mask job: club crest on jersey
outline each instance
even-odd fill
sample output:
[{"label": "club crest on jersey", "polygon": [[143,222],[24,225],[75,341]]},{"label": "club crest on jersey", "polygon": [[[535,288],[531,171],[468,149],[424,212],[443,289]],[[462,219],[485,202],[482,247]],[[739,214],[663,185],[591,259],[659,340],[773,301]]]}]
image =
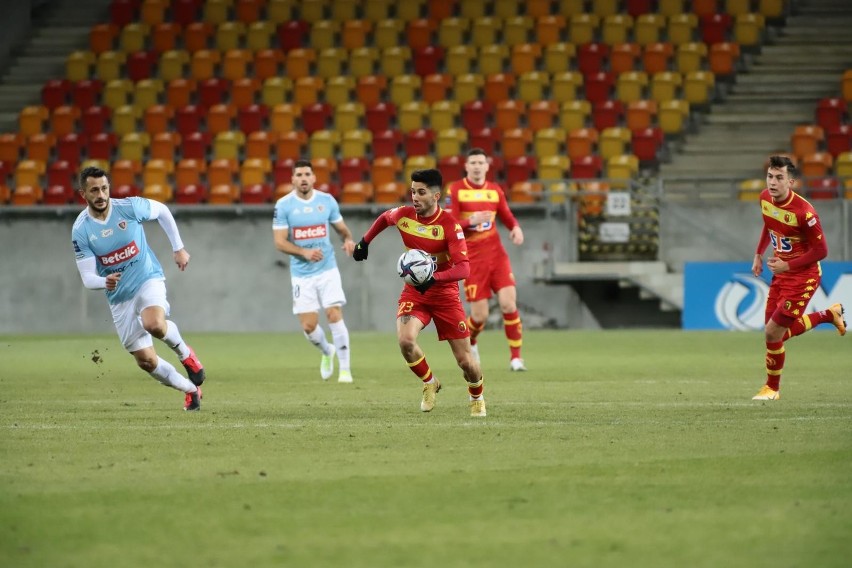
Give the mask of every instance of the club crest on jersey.
[{"label": "club crest on jersey", "polygon": [[112,236],[113,234],[113,230],[112,228],[102,229],[101,236],[102,238],[106,238]]},{"label": "club crest on jersey", "polygon": [[318,212],[323,212],[324,210],[324,206],[322,205],[318,205],[317,208]]},{"label": "club crest on jersey", "polygon": [[439,231],[437,227],[433,227],[432,230],[432,235],[437,238],[439,234]]},{"label": "club crest on jersey", "polygon": [[463,333],[467,331],[467,327],[465,321],[460,321],[458,324],[458,330]]},{"label": "club crest on jersey", "polygon": [[127,226],[127,221],[125,220],[120,220],[118,224],[118,228],[121,230],[126,230]]}]

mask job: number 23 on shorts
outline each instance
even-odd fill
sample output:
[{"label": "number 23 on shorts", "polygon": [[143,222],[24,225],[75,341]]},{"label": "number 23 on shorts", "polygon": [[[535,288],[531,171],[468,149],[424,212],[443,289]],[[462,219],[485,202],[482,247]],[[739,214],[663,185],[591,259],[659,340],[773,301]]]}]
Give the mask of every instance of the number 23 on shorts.
[{"label": "number 23 on shorts", "polygon": [[402,301],[404,302],[399,302],[398,307],[397,315],[398,317],[404,314],[411,312],[414,306],[414,303],[409,301]]}]

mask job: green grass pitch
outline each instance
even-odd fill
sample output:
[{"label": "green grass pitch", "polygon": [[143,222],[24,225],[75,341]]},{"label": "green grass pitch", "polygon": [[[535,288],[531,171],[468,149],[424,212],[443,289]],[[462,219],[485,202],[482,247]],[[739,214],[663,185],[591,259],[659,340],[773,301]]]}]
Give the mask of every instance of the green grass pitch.
[{"label": "green grass pitch", "polygon": [[[788,343],[781,401],[766,403],[749,400],[764,381],[762,334],[665,331],[529,331],[524,338],[528,373],[510,373],[503,332],[490,330],[481,338],[488,418],[470,419],[464,383],[447,347],[426,331],[421,340],[429,361],[444,387],[431,414],[419,413],[420,384],[404,365],[392,334],[352,333],[354,385],[319,380],[319,353],[298,334],[187,335],[209,372],[201,413],[182,412],[182,394],[162,387],[136,367],[114,336],[0,337],[0,567],[150,567],[385,566],[772,567],[847,567],[852,559],[852,339],[829,332],[809,333]],[[176,357],[158,342],[159,353],[176,364]]]}]

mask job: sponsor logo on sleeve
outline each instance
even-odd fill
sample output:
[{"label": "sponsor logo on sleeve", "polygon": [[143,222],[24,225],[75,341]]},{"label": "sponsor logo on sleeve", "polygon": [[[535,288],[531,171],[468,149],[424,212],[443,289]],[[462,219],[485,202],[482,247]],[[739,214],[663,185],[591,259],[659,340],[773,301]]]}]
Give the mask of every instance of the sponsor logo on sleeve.
[{"label": "sponsor logo on sleeve", "polygon": [[327,236],[327,228],[325,224],[302,227],[297,227],[293,228],[293,240],[302,240],[319,238],[323,238]]},{"label": "sponsor logo on sleeve", "polygon": [[808,226],[812,227],[817,223],[817,219],[815,216],[808,221]]},{"label": "sponsor logo on sleeve", "polygon": [[72,243],[74,250],[75,253],[80,253],[82,252],[76,240],[72,240]]},{"label": "sponsor logo on sleeve", "polygon": [[123,263],[133,258],[139,254],[139,248],[136,243],[133,241],[125,246],[98,257],[99,262],[105,267],[114,266]]}]

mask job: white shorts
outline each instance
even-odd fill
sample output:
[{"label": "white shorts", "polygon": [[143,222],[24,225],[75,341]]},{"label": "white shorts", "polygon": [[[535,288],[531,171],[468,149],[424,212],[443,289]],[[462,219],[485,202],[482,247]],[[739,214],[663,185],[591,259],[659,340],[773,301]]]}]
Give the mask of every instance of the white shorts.
[{"label": "white shorts", "polygon": [[303,313],[318,312],[322,309],[331,307],[336,305],[341,306],[346,304],[346,300],[339,271],[336,267],[314,276],[306,277],[292,277],[293,313],[297,315]]},{"label": "white shorts", "polygon": [[166,298],[166,287],[163,279],[153,279],[145,282],[135,296],[130,300],[117,304],[110,305],[114,323],[122,344],[128,352],[134,352],[153,345],[153,338],[143,327],[141,319],[141,313],[145,308],[153,306],[161,306],[168,317],[171,308]]}]

